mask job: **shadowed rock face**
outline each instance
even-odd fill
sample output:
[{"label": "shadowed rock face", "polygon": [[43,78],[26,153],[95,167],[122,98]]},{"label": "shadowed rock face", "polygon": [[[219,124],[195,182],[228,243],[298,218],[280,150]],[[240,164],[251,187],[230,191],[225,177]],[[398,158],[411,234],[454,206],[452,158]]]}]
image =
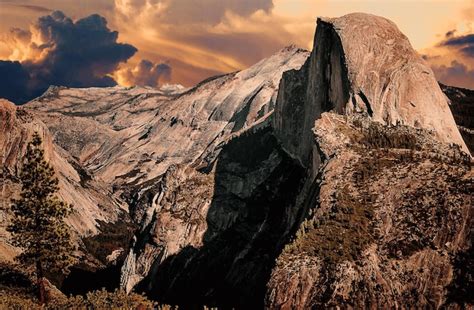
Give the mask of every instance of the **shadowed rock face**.
[{"label": "shadowed rock face", "polygon": [[464,140],[472,155],[474,152],[474,91],[472,90],[454,87],[440,84],[443,91],[450,100],[450,108],[456,121],[459,130]]},{"label": "shadowed rock face", "polygon": [[274,124],[276,133],[282,143],[282,147],[305,166],[313,154],[311,129],[322,112],[331,111],[342,114],[364,113],[374,120],[389,125],[402,124],[434,131],[439,140],[446,143],[457,143],[467,152],[467,148],[457,129],[445,96],[442,92],[431,70],[424,61],[412,48],[408,40],[390,20],[368,14],[356,13],[333,19],[325,18],[319,19],[311,56],[301,70],[286,72],[282,80],[275,110]]},{"label": "shadowed rock face", "polygon": [[[112,88],[73,89],[53,87],[20,110],[8,104],[0,109],[1,127],[10,133],[0,142],[8,152],[7,166],[14,167],[22,153],[15,139],[37,124],[44,130],[51,161],[61,174],[64,198],[82,201],[78,193],[90,195],[91,210],[102,210],[101,201],[95,199],[94,189],[107,185],[110,197],[121,196],[138,228],[121,269],[120,284],[124,289],[144,292],[153,299],[190,308],[204,305],[228,308],[268,308],[285,309],[346,306],[359,308],[440,307],[472,304],[471,291],[473,171],[471,159],[461,150],[465,147],[456,128],[445,98],[428,69],[393,23],[383,18],[365,14],[353,14],[336,19],[319,19],[312,56],[302,49],[289,47],[245,70],[209,79],[190,89]],[[86,248],[100,248],[100,258],[106,261],[118,255],[115,243],[100,246],[100,235],[84,240]],[[67,283],[71,292],[85,289],[70,282],[82,282],[90,276],[79,271]],[[114,242],[121,236],[120,229],[110,223],[101,226]],[[87,213],[90,225],[104,220]]]},{"label": "shadowed rock face", "polygon": [[[279,198],[286,193],[279,190],[278,184],[289,184],[295,188],[299,185],[302,169],[277,147],[269,125],[281,76],[284,71],[301,67],[309,53],[296,47],[288,47],[273,56],[258,63],[248,69],[207,80],[191,89],[178,89],[172,92],[147,88],[108,88],[74,89],[53,86],[41,97],[27,104],[24,109],[34,117],[43,120],[52,134],[55,144],[74,157],[75,162],[91,176],[109,183],[115,195],[120,195],[129,202],[130,214],[139,226],[139,232],[123,266],[121,284],[129,290],[137,285],[153,297],[176,303],[182,303],[178,297],[192,294],[187,290],[190,283],[201,288],[189,302],[194,305],[207,303],[237,305],[263,304],[266,283],[274,261],[291,232],[296,229],[291,208],[295,195]],[[193,275],[184,276],[162,271],[170,261],[174,261],[172,270],[179,270],[182,262],[193,259],[186,266],[198,266],[196,276],[218,264],[228,267],[205,284]],[[269,231],[280,240],[271,242],[260,251],[248,253],[249,245],[269,236]],[[212,253],[220,248],[226,252],[210,265]],[[285,217],[276,215],[287,212],[290,219],[287,224]],[[238,242],[232,243],[226,238],[232,234]],[[84,288],[71,287],[68,292],[80,291]],[[91,248],[97,248],[97,239],[93,239]],[[73,279],[83,279],[76,271]],[[250,285],[246,280],[249,274],[253,277]],[[265,199],[267,191],[273,198]],[[255,211],[248,211],[251,204]],[[235,256],[242,256],[243,263]]]}]

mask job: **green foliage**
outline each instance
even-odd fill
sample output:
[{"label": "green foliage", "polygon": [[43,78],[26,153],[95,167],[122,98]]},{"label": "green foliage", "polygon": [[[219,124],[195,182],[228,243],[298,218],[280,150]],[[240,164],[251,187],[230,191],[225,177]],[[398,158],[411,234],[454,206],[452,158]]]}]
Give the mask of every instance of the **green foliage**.
[{"label": "green foliage", "polygon": [[400,125],[393,127],[389,127],[375,122],[371,122],[368,127],[369,128],[364,129],[364,137],[360,143],[365,146],[371,148],[387,148],[404,149],[419,150],[420,146],[416,135],[404,126]]},{"label": "green foliage", "polygon": [[0,290],[0,310],[23,310],[42,309],[33,299],[26,295],[21,293],[15,292],[8,292],[4,290]]},{"label": "green foliage", "polygon": [[86,310],[131,309],[138,309],[142,310],[153,309],[173,309],[172,307],[164,305],[159,306],[146,298],[145,296],[134,293],[127,294],[123,291],[117,290],[111,293],[103,289],[101,290],[89,292],[85,297],[79,296],[75,296],[60,298],[52,301],[47,305],[42,306],[32,297],[25,294],[7,291],[0,291],[0,309],[37,310],[61,310],[65,309]]},{"label": "green foliage", "polygon": [[[301,225],[293,242],[286,246],[284,251],[288,254],[295,254],[304,253],[313,256],[320,257],[329,263],[334,264],[347,260],[356,262],[360,254],[373,239],[374,232],[371,221],[374,215],[373,209],[370,201],[362,201],[350,195],[350,190],[346,187],[337,192],[332,198],[334,203],[328,213],[316,218],[307,219]],[[368,194],[368,200],[372,199]]]},{"label": "green foliage", "polygon": [[67,309],[142,309],[153,309],[154,304],[145,297],[145,296],[134,293],[127,294],[121,290],[117,290],[114,292],[109,292],[104,289],[87,293],[85,298],[80,296],[70,297],[66,299],[60,300],[48,306],[48,309],[54,310]]},{"label": "green foliage", "polygon": [[32,141],[28,144],[23,168],[20,177],[22,188],[20,199],[12,201],[13,219],[7,230],[12,233],[12,245],[22,248],[22,252],[16,259],[25,266],[35,265],[37,279],[41,282],[45,271],[67,273],[74,260],[72,254],[74,248],[71,242],[71,233],[64,220],[71,212],[71,207],[54,195],[59,190],[58,182],[53,169],[46,161],[44,157],[44,151],[41,146],[42,142],[39,134],[35,132]]}]

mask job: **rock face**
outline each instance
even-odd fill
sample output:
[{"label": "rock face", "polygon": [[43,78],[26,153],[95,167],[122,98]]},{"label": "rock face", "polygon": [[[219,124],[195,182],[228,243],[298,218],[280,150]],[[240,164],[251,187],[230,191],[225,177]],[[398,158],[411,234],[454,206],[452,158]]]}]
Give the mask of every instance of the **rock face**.
[{"label": "rock face", "polygon": [[182,163],[205,166],[214,156],[213,151],[232,134],[237,134],[243,129],[255,123],[264,121],[273,109],[280,79],[284,71],[300,67],[307,57],[307,52],[295,47],[290,47],[246,70],[203,81],[192,89],[164,90],[137,87],[131,88],[116,87],[112,88],[72,89],[52,87],[42,97],[27,104],[26,108],[32,110],[47,124],[58,144],[73,155],[91,173],[107,182],[119,185],[142,184],[165,173],[170,165]]},{"label": "rock face", "polygon": [[474,173],[470,157],[460,150],[440,143],[427,131],[404,126],[386,127],[365,117],[355,116],[346,117],[324,112],[314,127],[315,143],[324,157],[317,179],[319,194],[294,238],[286,247],[278,259],[268,284],[266,307],[273,309],[326,308],[349,305],[355,308],[396,308],[400,306],[412,308],[439,308],[443,306],[470,304],[473,300],[465,293],[473,288],[466,271],[468,267],[460,265],[459,261],[472,260],[472,245]]},{"label": "rock face", "polygon": [[[120,284],[124,289],[144,292],[153,299],[187,308],[200,307],[296,309],[337,307],[372,308],[418,308],[459,307],[472,304],[472,209],[473,178],[472,163],[444,96],[429,69],[392,22],[368,14],[352,14],[336,19],[319,19],[313,53],[289,47],[245,70],[209,79],[189,89],[171,86],[164,89],[112,87],[108,88],[73,89],[52,87],[42,96],[19,109],[7,103],[1,106],[1,126],[7,134],[0,142],[8,154],[3,162],[13,180],[23,144],[15,142],[18,135],[25,141],[32,128],[42,128],[50,160],[60,173],[63,197],[69,201],[79,200],[93,226],[100,219],[98,211],[121,210],[120,198],[128,203],[128,211],[138,228],[129,249],[122,245],[100,253],[104,261],[119,263],[122,251],[127,254],[121,270]],[[118,199],[104,209],[97,192]],[[121,226],[110,223],[102,226],[116,235]],[[100,237],[86,243],[100,248]]]},{"label": "rock face", "polygon": [[[190,306],[206,304],[228,307],[257,307],[267,284],[265,304],[268,308],[297,308],[326,307],[347,304],[363,307],[370,305],[395,307],[401,303],[415,307],[438,306],[455,302],[464,303],[463,297],[451,297],[449,286],[455,284],[461,271],[453,261],[470,251],[471,203],[472,176],[470,157],[462,151],[465,147],[450,113],[447,101],[435,80],[431,71],[411,48],[406,38],[387,20],[369,15],[358,14],[332,20],[320,20],[315,41],[315,49],[301,69],[285,72],[281,81],[271,126],[250,126],[239,135],[228,138],[223,149],[205,161],[207,165],[183,165],[170,167],[165,175],[147,186],[148,194],[138,197],[138,205],[147,206],[145,223],[123,267],[122,284],[126,289],[136,288],[167,302]],[[274,259],[298,228],[297,237],[286,246],[274,267]],[[368,40],[362,39],[363,24],[372,26]],[[360,38],[361,47],[345,35],[349,32]],[[393,183],[393,189],[388,191],[383,187]],[[440,273],[431,275],[430,268]],[[182,300],[187,295],[189,304]],[[419,178],[429,183],[418,182]]]},{"label": "rock face", "polygon": [[47,127],[30,112],[23,108],[19,108],[7,101],[0,100],[0,127],[2,133],[0,140],[2,177],[0,181],[2,187],[1,204],[1,215],[2,219],[0,240],[2,249],[2,259],[11,260],[19,251],[9,245],[6,229],[10,215],[10,198],[18,196],[20,189],[18,177],[22,168],[23,160],[27,144],[30,140],[34,131],[38,131],[43,140],[46,158],[52,165],[56,172],[60,185],[59,197],[65,201],[74,205],[74,213],[69,217],[68,222],[76,233],[76,237],[82,237],[97,233],[97,221],[103,221],[108,222],[117,220],[120,214],[125,212],[125,204],[119,200],[114,198],[107,186],[102,182],[94,178],[81,168],[78,162],[59,147],[53,143],[51,136]]},{"label": "rock face", "polygon": [[[302,191],[305,201],[312,201],[305,221],[278,259],[268,284],[265,307],[284,309],[330,307],[349,305],[356,308],[395,308],[399,306],[419,308],[469,304],[473,300],[458,292],[459,283],[472,289],[472,283],[463,276],[466,269],[457,263],[461,257],[472,257],[472,192],[474,188],[472,162],[449,109],[448,103],[431,72],[393,23],[385,19],[365,14],[351,14],[337,19],[319,19],[313,53],[301,70],[287,72],[283,76],[275,110],[274,124],[276,134],[284,149],[307,169],[310,176],[307,180],[317,183],[318,194],[315,198]],[[454,142],[457,146],[447,146],[447,142]]]},{"label": "rock face", "polygon": [[[108,183],[129,202],[130,212],[140,229],[123,267],[122,286],[129,290],[137,286],[150,293],[175,303],[182,303],[180,296],[194,294],[195,298],[189,301],[195,304],[214,303],[225,304],[263,304],[266,280],[270,276],[271,265],[295,227],[284,218],[272,214],[273,222],[266,222],[271,205],[278,206],[279,212],[292,217],[291,203],[284,204],[277,186],[270,189],[264,187],[296,180],[292,187],[298,186],[302,169],[294,164],[275,144],[271,131],[269,117],[273,110],[282,73],[287,70],[301,68],[309,53],[295,47],[289,47],[245,70],[204,81],[192,89],[169,91],[143,88],[73,89],[52,87],[41,97],[27,104],[25,108],[47,123],[55,142],[77,159],[87,172]],[[248,245],[269,237],[269,233],[281,237],[268,246],[257,251]],[[224,251],[215,262],[223,268],[221,273],[213,273],[212,257],[218,248]],[[190,270],[196,270],[197,274],[175,274],[174,270],[181,270],[184,260]],[[205,283],[199,280],[205,272],[216,275]],[[255,212],[248,209],[249,204],[260,205]],[[228,243],[227,236],[233,234],[236,243]],[[234,294],[236,288],[245,298],[237,298]],[[191,293],[190,284],[201,288]],[[239,254],[243,259],[234,260]]]},{"label": "rock face", "polygon": [[285,73],[282,79],[273,121],[276,135],[287,153],[308,169],[306,182],[317,183],[318,195],[314,196],[303,190],[299,195],[311,202],[305,219],[292,241],[287,245],[278,259],[267,286],[266,307],[274,309],[323,308],[347,305],[357,308],[396,308],[400,305],[416,308],[471,304],[473,300],[464,293],[472,287],[472,281],[467,280],[465,268],[459,265],[460,260],[472,259],[472,203],[473,179],[472,162],[449,109],[448,102],[429,69],[392,22],[380,17],[364,14],[351,14],[340,18],[318,20],[314,50],[303,68]]},{"label": "rock face", "polygon": [[359,13],[353,13],[340,18],[331,19],[327,18],[318,19],[318,26],[314,41],[315,45],[310,58],[301,70],[287,72],[282,80],[275,110],[274,125],[276,133],[285,149],[302,163],[308,163],[312,152],[312,136],[311,129],[322,112],[331,111],[341,114],[365,113],[374,120],[389,125],[402,124],[434,131],[438,139],[446,143],[457,143],[467,152],[466,146],[456,127],[445,96],[440,89],[432,71],[418,54],[412,48],[408,40],[391,21],[380,17]]}]

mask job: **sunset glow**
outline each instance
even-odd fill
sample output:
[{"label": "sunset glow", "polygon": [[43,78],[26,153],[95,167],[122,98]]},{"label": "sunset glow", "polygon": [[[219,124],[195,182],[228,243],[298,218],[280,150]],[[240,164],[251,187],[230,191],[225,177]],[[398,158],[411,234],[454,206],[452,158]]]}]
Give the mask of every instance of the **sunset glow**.
[{"label": "sunset glow", "polygon": [[[442,44],[446,39],[446,33],[452,33],[456,38],[474,34],[474,0],[437,0],[413,1],[403,0],[361,1],[286,0],[232,1],[210,0],[196,1],[178,0],[100,0],[96,1],[42,0],[2,1],[0,3],[0,59],[36,62],[40,60],[49,52],[48,48],[39,49],[43,39],[34,24],[39,17],[47,15],[56,10],[60,10],[74,21],[97,13],[106,18],[108,28],[118,32],[118,43],[129,43],[138,50],[127,62],[121,62],[111,75],[120,85],[132,86],[135,81],[128,72],[138,72],[137,66],[143,59],[156,64],[166,64],[172,71],[161,79],[161,83],[177,83],[190,86],[212,75],[240,70],[274,53],[285,46],[292,44],[311,49],[316,17],[321,16],[338,16],[358,11],[384,16],[394,21],[410,40],[414,48],[425,56],[442,82],[459,86],[474,88],[474,53],[462,53],[459,46]],[[472,39],[463,46],[472,52],[474,43]],[[456,64],[459,70],[449,71]]]}]

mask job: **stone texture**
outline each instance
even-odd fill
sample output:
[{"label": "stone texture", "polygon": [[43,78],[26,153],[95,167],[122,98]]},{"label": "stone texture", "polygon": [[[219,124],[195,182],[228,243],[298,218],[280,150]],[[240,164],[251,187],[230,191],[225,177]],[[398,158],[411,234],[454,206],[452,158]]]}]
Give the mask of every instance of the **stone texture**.
[{"label": "stone texture", "polygon": [[456,258],[472,251],[472,195],[474,188],[474,174],[470,157],[458,148],[439,143],[429,131],[402,126],[387,127],[363,117],[347,117],[324,112],[314,128],[315,141],[325,158],[317,180],[320,188],[318,199],[312,206],[293,241],[287,245],[278,260],[268,284],[266,307],[273,309],[325,308],[346,305],[356,308],[422,308],[459,307],[473,301],[458,293],[455,282],[469,290],[473,282],[459,276],[467,271],[456,262]]},{"label": "stone texture", "polygon": [[0,183],[2,188],[1,203],[1,211],[2,222],[0,230],[1,234],[1,247],[5,249],[3,259],[10,260],[19,250],[14,248],[8,243],[9,235],[6,231],[10,215],[10,198],[18,196],[20,190],[19,177],[27,144],[30,140],[34,131],[38,131],[43,140],[46,158],[54,168],[59,181],[60,190],[58,194],[60,198],[74,206],[74,213],[66,220],[77,234],[76,238],[86,236],[97,233],[97,221],[109,222],[117,220],[118,215],[125,212],[125,204],[113,196],[107,186],[100,180],[95,179],[82,168],[77,161],[54,143],[47,127],[30,112],[7,101],[0,99],[0,129],[2,133],[0,137],[1,161],[2,176]]},{"label": "stone texture", "polygon": [[[154,299],[185,308],[216,306],[227,308],[307,308],[348,307],[361,308],[404,307],[420,308],[457,307],[472,304],[472,276],[469,270],[472,263],[472,164],[450,114],[447,103],[431,73],[393,24],[385,19],[365,14],[351,14],[340,19],[319,19],[313,54],[294,47],[289,47],[245,70],[209,79],[189,89],[173,86],[160,89],[133,87],[75,89],[52,87],[42,96],[20,109],[4,103],[0,111],[0,127],[9,134],[0,137],[3,149],[7,150],[8,194],[18,192],[15,176],[25,142],[16,143],[18,135],[24,142],[33,128],[43,128],[49,159],[60,173],[61,193],[65,199],[80,201],[86,223],[77,229],[99,225],[102,233],[109,231],[115,238],[131,228],[121,223],[110,223],[122,205],[118,196],[128,203],[128,212],[138,227],[132,243],[105,244],[99,259],[112,264],[121,264],[121,248],[126,257],[121,269],[121,285],[124,289],[144,292]],[[97,249],[101,244],[101,235],[84,238],[84,244]],[[116,199],[104,208],[97,192]],[[111,217],[101,220],[110,211]]]},{"label": "stone texture", "polygon": [[172,164],[184,164],[207,165],[206,161],[211,160],[225,140],[257,122],[265,121],[273,109],[280,79],[283,72],[290,69],[299,68],[308,56],[308,52],[295,47],[289,47],[245,70],[210,79],[201,83],[190,89],[178,89],[173,92],[142,87],[126,88],[121,87],[105,88],[73,89],[52,87],[41,97],[27,104],[26,109],[31,110],[47,124],[56,143],[80,161],[83,167],[106,182],[119,186],[142,184],[165,173]]},{"label": "stone texture", "polygon": [[274,122],[275,130],[285,149],[304,164],[308,163],[313,152],[311,128],[322,112],[331,111],[348,115],[356,113],[364,113],[374,120],[389,125],[402,124],[434,131],[439,140],[446,143],[456,143],[469,152],[457,128],[449,109],[447,99],[440,89],[432,71],[411,46],[407,38],[401,33],[393,22],[381,17],[360,13],[356,13],[337,18],[319,18],[312,54],[301,70],[286,72],[282,80],[276,106]]}]

